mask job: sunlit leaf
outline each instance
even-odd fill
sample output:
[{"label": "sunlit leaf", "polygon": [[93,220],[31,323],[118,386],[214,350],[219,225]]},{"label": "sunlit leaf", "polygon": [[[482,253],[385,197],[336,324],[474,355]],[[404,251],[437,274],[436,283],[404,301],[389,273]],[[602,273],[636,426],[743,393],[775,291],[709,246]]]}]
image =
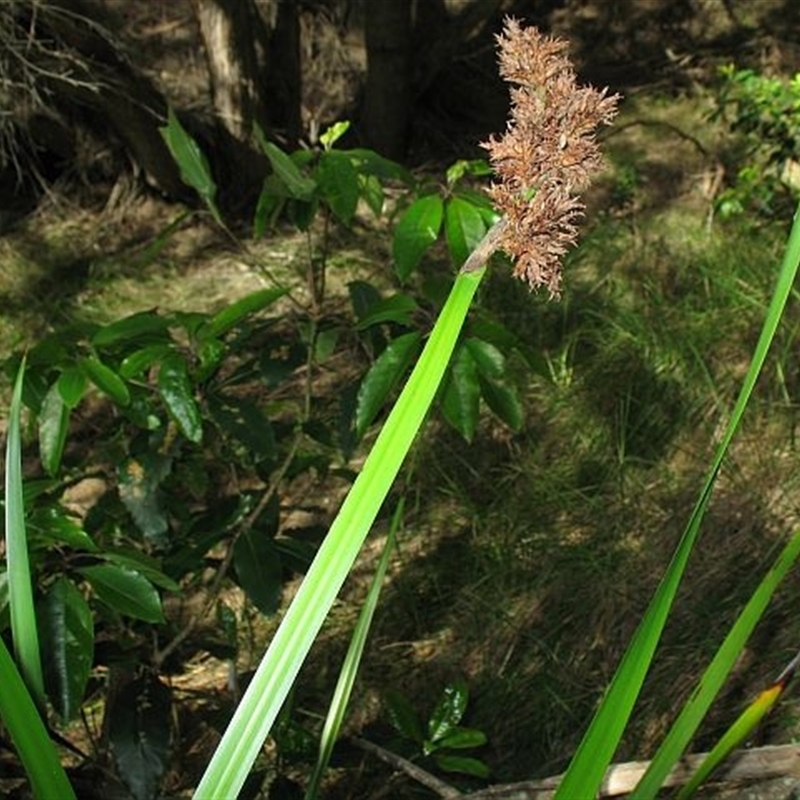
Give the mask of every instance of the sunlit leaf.
[{"label": "sunlit leaf", "polygon": [[453,262],[456,266],[460,267],[484,236],[487,230],[487,225],[482,214],[474,204],[458,196],[454,196],[449,199],[445,207],[445,228],[448,247]]},{"label": "sunlit leaf", "polygon": [[446,686],[427,724],[427,739],[434,744],[438,744],[458,726],[466,710],[469,698],[469,692],[465,681],[459,680]]},{"label": "sunlit leaf", "polygon": [[152,623],[164,623],[164,618],[159,595],[152,583],[137,571],[126,567],[110,564],[99,564],[81,568],[78,570],[88,581],[100,600],[119,613],[131,617]]},{"label": "sunlit leaf", "polygon": [[221,336],[226,333],[246,317],[263,310],[273,304],[288,293],[288,288],[277,287],[260,290],[252,293],[226,307],[212,317],[209,323],[209,330],[212,336]]},{"label": "sunlit leaf", "polygon": [[279,177],[286,187],[290,197],[299,200],[307,201],[311,199],[316,191],[317,185],[314,180],[303,175],[291,158],[273,143],[268,141],[261,129],[256,127],[256,136],[275,173]]},{"label": "sunlit leaf", "polygon": [[327,128],[319,137],[319,141],[327,151],[349,130],[351,123],[346,121],[337,121]]},{"label": "sunlit leaf", "polygon": [[124,407],[130,403],[130,393],[128,387],[119,375],[95,357],[86,357],[79,362],[81,366],[94,384],[117,404]]},{"label": "sunlit leaf", "polygon": [[67,408],[71,410],[76,407],[84,395],[88,382],[86,374],[83,370],[76,366],[65,369],[58,378],[56,382],[57,387],[63,401]]},{"label": "sunlit leaf", "polygon": [[396,272],[400,281],[405,282],[420,262],[427,249],[436,241],[441,227],[444,210],[443,201],[439,195],[433,194],[424,196],[417,200],[405,211],[396,228],[393,240],[393,255]]},{"label": "sunlit leaf", "polygon": [[68,431],[68,426],[70,413],[69,408],[64,402],[57,383],[54,383],[46,395],[42,404],[39,415],[39,440],[40,454],[43,466],[49,475],[54,476],[59,469]]}]

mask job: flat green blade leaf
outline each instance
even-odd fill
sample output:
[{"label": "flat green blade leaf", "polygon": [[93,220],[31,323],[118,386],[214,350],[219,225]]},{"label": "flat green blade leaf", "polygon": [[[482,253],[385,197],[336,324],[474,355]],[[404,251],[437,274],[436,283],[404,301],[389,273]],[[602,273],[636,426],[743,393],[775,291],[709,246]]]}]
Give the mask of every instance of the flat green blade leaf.
[{"label": "flat green blade leaf", "polygon": [[26,361],[23,357],[15,379],[9,416],[6,448],[5,501],[5,536],[9,607],[13,642],[15,656],[29,691],[36,702],[43,707],[45,700],[39,641],[33,599],[33,592],[26,531],[21,462],[21,444],[20,425],[23,383]]},{"label": "flat green blade leaf", "polygon": [[344,224],[349,226],[355,215],[360,193],[359,176],[352,163],[346,154],[340,151],[331,150],[322,153],[316,173],[316,177],[323,197],[333,212]]},{"label": "flat green blade leaf", "polygon": [[452,259],[456,267],[460,267],[484,236],[487,230],[487,226],[483,216],[478,208],[472,203],[458,196],[449,199],[445,207],[445,229],[448,248]]},{"label": "flat green blade leaf", "polygon": [[417,200],[405,211],[396,228],[393,240],[393,255],[396,272],[401,283],[407,281],[413,270],[417,267],[428,248],[436,241],[441,227],[444,210],[442,198],[437,195],[427,195]]},{"label": "flat green blade leaf", "polygon": [[217,190],[207,159],[195,140],[183,127],[171,107],[168,112],[168,122],[166,126],[158,128],[173,158],[178,165],[182,181],[198,193],[218,222],[222,220],[214,201]]},{"label": "flat green blade leaf", "polygon": [[430,742],[436,745],[440,744],[442,740],[456,729],[462,719],[468,705],[469,691],[465,681],[459,680],[446,686],[428,722],[427,729],[427,737]]},{"label": "flat green blade leaf", "polygon": [[100,564],[81,568],[78,570],[88,581],[100,600],[118,613],[152,623],[160,623],[164,621],[163,613],[159,596],[153,584],[138,572],[126,567],[110,564]]},{"label": "flat green blade leaf", "polygon": [[55,476],[59,469],[67,436],[70,411],[63,399],[57,381],[50,388],[45,396],[40,410],[38,422],[39,428],[39,442],[40,454],[43,466],[50,476]]},{"label": "flat green blade leaf", "polygon": [[112,369],[95,357],[88,357],[80,360],[80,365],[97,388],[105,394],[120,406],[124,407],[130,404],[130,393],[123,379]]},{"label": "flat green blade leaf", "polygon": [[570,800],[577,796],[594,796],[617,747],[647,673],[691,552],[699,534],[700,525],[711,496],[712,490],[723,461],[736,432],[762,368],[796,278],[800,255],[800,205],[795,217],[778,279],[752,360],[730,419],[714,457],[711,468],[681,540],[648,608],[623,657],[605,697],[569,766],[555,796],[556,800]]},{"label": "flat green blade leaf", "polygon": [[273,615],[277,609],[280,601],[282,587],[282,568],[280,556],[273,540],[265,531],[251,528],[238,537],[234,546],[233,560],[239,584],[256,607],[265,615]]},{"label": "flat green blade leaf", "polygon": [[95,347],[104,348],[121,342],[128,343],[143,339],[168,341],[169,337],[168,331],[169,321],[154,311],[146,311],[136,313],[100,328],[92,338],[92,343]]},{"label": "flat green blade leaf", "polygon": [[250,294],[228,306],[213,316],[209,323],[209,331],[212,336],[221,336],[233,328],[242,320],[248,316],[263,310],[272,305],[279,299],[287,294],[289,290],[281,287],[260,290]]},{"label": "flat green blade leaf", "polygon": [[441,397],[441,407],[446,419],[468,442],[472,440],[478,423],[480,403],[480,387],[477,366],[468,349],[461,345],[457,350]]},{"label": "flat green blade leaf", "polygon": [[154,800],[158,795],[159,784],[168,764],[171,724],[171,691],[155,675],[147,674],[127,684],[117,697],[110,716],[109,737],[119,774],[128,786],[135,800]]},{"label": "flat green blade leaf", "polygon": [[81,706],[92,665],[94,649],[94,631],[92,615],[87,602],[75,586],[67,578],[59,577],[48,589],[39,606],[39,621],[45,656],[44,661],[46,684],[51,701],[64,722],[74,719]]},{"label": "flat green blade leaf", "polygon": [[186,361],[181,354],[175,352],[168,354],[161,363],[158,376],[158,387],[159,393],[170,415],[174,419],[183,435],[190,441],[196,444],[201,443],[203,431],[201,415],[195,399],[192,385],[189,379],[188,368]]},{"label": "flat green blade leaf", "polygon": [[368,371],[360,386],[357,399],[355,419],[356,436],[361,438],[382,408],[389,395],[409,368],[419,351],[421,335],[415,331],[396,338],[390,343]]},{"label": "flat green blade leaf", "polygon": [[154,451],[148,451],[135,458],[129,458],[120,467],[118,473],[119,495],[123,503],[146,538],[158,546],[165,546],[167,542],[166,533],[168,529],[168,522],[166,514],[162,508],[159,488],[162,481],[170,474],[172,466],[171,458]]}]

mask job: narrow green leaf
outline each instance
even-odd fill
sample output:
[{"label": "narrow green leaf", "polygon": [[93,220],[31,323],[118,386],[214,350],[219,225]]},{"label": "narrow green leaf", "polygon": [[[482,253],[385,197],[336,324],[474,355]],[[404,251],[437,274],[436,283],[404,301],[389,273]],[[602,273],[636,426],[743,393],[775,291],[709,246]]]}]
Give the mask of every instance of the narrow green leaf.
[{"label": "narrow green leaf", "polygon": [[92,343],[95,347],[104,348],[121,342],[128,343],[145,338],[146,339],[169,340],[168,332],[169,324],[168,320],[154,311],[143,311],[129,316],[102,327],[92,336]]},{"label": "narrow green leaf", "polygon": [[669,772],[682,755],[739,657],[756,624],[761,618],[774,592],[800,554],[800,529],[798,529],[784,548],[769,571],[764,577],[725,638],[692,694],[664,739],[644,775],[631,795],[629,800],[649,800],[655,797]]},{"label": "narrow green leaf", "polygon": [[240,535],[234,545],[233,561],[239,584],[253,604],[265,615],[271,615],[275,613],[279,605],[283,584],[281,558],[272,539],[264,530],[251,528]]},{"label": "narrow green leaf", "polygon": [[398,337],[389,344],[367,373],[360,386],[357,399],[355,419],[356,436],[360,439],[376,417],[391,392],[410,367],[419,350],[421,335],[416,331]]},{"label": "narrow green leaf", "polygon": [[168,111],[168,124],[158,129],[179,169],[182,181],[188,186],[196,191],[212,213],[217,222],[221,223],[221,217],[214,200],[217,190],[207,159],[199,146],[192,136],[183,127],[171,107]]},{"label": "narrow green leaf", "polygon": [[47,732],[35,705],[1,636],[0,639],[0,718],[9,734],[30,781],[34,796],[40,800],[55,798],[66,800],[76,800],[74,792],[60,762],[58,754]]},{"label": "narrow green leaf", "polygon": [[613,757],[650,665],[690,554],[699,535],[700,525],[709,501],[717,475],[746,408],[770,347],[795,280],[800,262],[800,206],[798,206],[778,279],[752,360],[730,419],[714,457],[711,468],[681,540],[648,608],[626,651],[603,701],[571,762],[555,796],[556,800],[570,800],[577,796],[594,796]]},{"label": "narrow green leaf", "polygon": [[457,350],[442,394],[441,407],[446,419],[468,442],[472,441],[478,422],[480,406],[480,387],[477,366],[468,349],[462,345]]},{"label": "narrow green leaf", "polygon": [[152,623],[165,622],[159,596],[152,583],[138,572],[126,567],[109,564],[99,564],[81,568],[78,570],[88,581],[100,600],[118,613]]},{"label": "narrow green leaf", "polygon": [[320,747],[318,757],[307,788],[305,799],[312,800],[316,798],[341,728],[352,691],[385,576],[388,569],[390,556],[394,547],[397,530],[401,522],[405,502],[401,499],[393,514],[388,535],[368,593],[352,636],[348,651],[343,662],[320,739]]},{"label": "narrow green leaf", "polygon": [[354,218],[360,194],[359,176],[348,156],[340,151],[330,150],[322,153],[316,172],[316,177],[323,197],[333,212],[345,225],[349,226]]},{"label": "narrow green leaf", "polygon": [[329,611],[332,606],[421,426],[436,393],[476,291],[486,269],[457,275],[449,297],[410,378],[388,418],[359,475],[354,483],[254,675],[194,794],[196,800],[237,796],[264,742]]},{"label": "narrow green leaf", "polygon": [[458,196],[454,196],[449,199],[445,207],[445,228],[448,247],[452,259],[456,267],[460,267],[483,237],[488,229],[483,216],[478,208],[472,203]]},{"label": "narrow green leaf", "polygon": [[55,476],[59,469],[67,436],[70,412],[68,406],[64,403],[57,381],[50,388],[46,394],[40,410],[38,419],[40,456],[45,469],[50,476]]},{"label": "narrow green leaf", "polygon": [[316,182],[312,179],[303,175],[290,157],[274,144],[268,141],[261,129],[256,127],[256,136],[275,173],[286,186],[289,196],[297,200],[308,201],[313,197],[317,188]]},{"label": "narrow green leaf", "polygon": [[116,403],[124,408],[130,403],[130,393],[127,386],[120,376],[110,368],[95,357],[88,357],[80,360],[80,365],[95,385],[99,389]]},{"label": "narrow green leaf", "polygon": [[488,766],[483,762],[478,759],[469,757],[436,753],[435,760],[438,767],[443,770],[448,772],[465,774],[484,779],[489,777],[491,773]]},{"label": "narrow green leaf", "polygon": [[430,742],[437,744],[456,729],[464,715],[468,704],[469,694],[467,685],[462,679],[446,686],[427,724],[427,737]]},{"label": "narrow green leaf", "polygon": [[158,387],[159,393],[168,411],[177,424],[182,434],[190,441],[196,444],[200,443],[202,439],[202,420],[199,409],[195,400],[193,388],[189,378],[186,361],[180,353],[174,352],[166,356],[161,363],[158,376]]},{"label": "narrow green leaf", "polygon": [[215,337],[222,336],[238,324],[243,319],[272,305],[279,299],[287,294],[289,290],[281,287],[260,290],[252,293],[226,307],[212,317],[208,325],[210,334]]},{"label": "narrow green leaf", "polygon": [[431,194],[416,200],[405,212],[398,223],[393,239],[393,255],[396,272],[401,283],[407,281],[413,270],[417,267],[428,248],[436,241],[441,227],[444,207],[440,195]]},{"label": "narrow green leaf", "polygon": [[39,618],[45,655],[45,677],[50,699],[63,721],[69,721],[75,718],[80,708],[92,666],[94,649],[94,629],[92,615],[87,602],[75,586],[67,578],[59,577],[49,588],[39,607]]},{"label": "narrow green leaf", "polygon": [[9,416],[6,447],[5,508],[6,566],[7,570],[11,627],[15,657],[20,666],[24,680],[36,703],[43,707],[45,699],[44,686],[36,621],[26,532],[21,463],[21,444],[20,425],[22,398],[22,388],[26,362],[24,356],[15,379]]}]

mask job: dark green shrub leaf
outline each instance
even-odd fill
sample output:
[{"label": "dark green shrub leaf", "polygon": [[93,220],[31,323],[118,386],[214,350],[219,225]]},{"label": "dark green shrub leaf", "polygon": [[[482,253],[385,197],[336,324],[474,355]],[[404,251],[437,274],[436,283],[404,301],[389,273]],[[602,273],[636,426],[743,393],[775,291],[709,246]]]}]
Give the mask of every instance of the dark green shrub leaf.
[{"label": "dark green shrub leaf", "polygon": [[333,212],[346,226],[350,225],[355,214],[360,192],[358,175],[349,158],[341,151],[330,150],[322,153],[316,173],[322,195]]},{"label": "dark green shrub leaf", "polygon": [[88,357],[81,360],[80,365],[85,371],[92,383],[117,404],[124,407],[130,403],[130,393],[128,387],[119,375],[95,357]]},{"label": "dark green shrub leaf", "polygon": [[407,371],[419,352],[421,336],[417,331],[400,336],[392,341],[368,371],[361,384],[358,394],[355,419],[356,436],[361,437],[375,418],[392,390]]},{"label": "dark green shrub leaf", "polygon": [[256,607],[265,615],[272,615],[277,609],[280,601],[282,586],[282,568],[279,554],[271,537],[262,529],[251,528],[243,533],[235,542],[233,560],[239,584]]},{"label": "dark green shrub leaf", "polygon": [[477,426],[479,415],[480,387],[476,364],[469,351],[465,346],[459,345],[454,356],[446,381],[441,400],[441,407],[446,419],[467,441],[471,441]]},{"label": "dark green shrub leaf", "polygon": [[94,542],[77,521],[66,513],[63,508],[57,505],[36,506],[28,518],[28,533],[33,538],[42,539],[48,543],[59,543],[66,544],[73,549],[80,551],[96,552],[98,549]]},{"label": "dark green shrub leaf", "polygon": [[125,379],[130,379],[141,375],[148,370],[155,364],[160,363],[173,349],[170,345],[164,344],[149,345],[135,351],[124,358],[120,365],[119,372],[120,376]]},{"label": "dark green shrub leaf", "polygon": [[120,498],[144,536],[158,546],[166,546],[167,540],[165,534],[168,528],[167,518],[161,507],[159,488],[160,484],[171,471],[172,459],[155,451],[148,451],[135,458],[129,458],[119,467],[118,480]]},{"label": "dark green shrub leaf", "polygon": [[315,181],[308,177],[304,176],[291,158],[274,144],[267,140],[260,128],[256,128],[256,136],[275,173],[285,185],[290,197],[299,200],[307,201],[311,199],[316,191],[317,185]]},{"label": "dark green shrub leaf", "polygon": [[478,177],[484,177],[492,174],[492,169],[487,160],[483,159],[466,160],[462,159],[457,161],[448,168],[446,172],[446,176],[448,185],[452,186],[460,180],[466,175]]},{"label": "dark green shrub leaf", "polygon": [[482,396],[493,413],[514,431],[519,431],[522,427],[524,420],[524,414],[523,407],[515,388],[508,386],[501,382],[480,378],[480,384]]},{"label": "dark green shrub leaf", "polygon": [[481,731],[476,729],[457,726],[444,735],[441,739],[437,740],[437,746],[440,748],[465,749],[479,747],[487,743],[487,736]]},{"label": "dark green shrub leaf", "polygon": [[171,725],[171,691],[154,675],[147,673],[128,684],[120,691],[110,712],[109,738],[119,774],[130,790],[134,800],[152,800],[158,796],[158,788],[168,762]]},{"label": "dark green shrub leaf", "polygon": [[376,217],[380,217],[383,211],[385,198],[385,194],[379,179],[373,175],[359,175],[359,187],[360,195]]},{"label": "dark green shrub leaf", "polygon": [[444,771],[448,772],[465,774],[480,778],[488,778],[491,773],[489,767],[481,760],[469,757],[446,754],[436,754],[435,759],[438,767]]},{"label": "dark green shrub leaf", "polygon": [[102,554],[102,558],[107,562],[132,569],[140,574],[152,583],[174,593],[180,593],[181,589],[179,585],[162,571],[158,560],[138,551],[132,549],[125,552],[111,552],[107,551]]},{"label": "dark green shrub leaf", "polygon": [[404,167],[400,164],[384,157],[369,149],[356,148],[344,151],[359,173],[376,177],[382,180],[389,180],[399,181],[409,185],[414,185],[413,175]]},{"label": "dark green shrub leaf", "polygon": [[100,328],[94,335],[91,341],[95,347],[102,348],[121,342],[131,342],[143,338],[161,340],[169,340],[168,330],[169,324],[168,320],[153,311],[146,311],[137,313]]},{"label": "dark green shrub leaf", "polygon": [[207,205],[216,219],[220,222],[220,216],[214,201],[217,189],[216,185],[212,177],[208,161],[197,143],[183,127],[170,107],[168,114],[168,124],[159,130],[173,158],[178,165],[183,182],[196,191]]},{"label": "dark green shrub leaf", "polygon": [[70,412],[68,407],[64,402],[56,382],[51,386],[44,399],[39,414],[39,444],[42,463],[49,475],[54,476],[59,468],[66,440]]},{"label": "dark green shrub leaf", "polygon": [[273,173],[265,179],[258,199],[254,216],[253,227],[254,236],[258,239],[263,237],[268,228],[273,227],[280,213],[284,206],[287,193],[283,184]]},{"label": "dark green shrub leaf", "polygon": [[219,312],[212,317],[208,325],[210,336],[217,337],[225,334],[247,316],[263,310],[273,304],[288,293],[288,289],[278,287],[256,291],[237,301]]},{"label": "dark green shrub leaf", "polygon": [[81,592],[67,578],[59,577],[48,589],[38,606],[38,621],[43,652],[44,670],[48,695],[62,720],[67,721],[73,719],[79,711],[92,666],[94,649],[94,631],[91,611]]},{"label": "dark green shrub leaf", "polygon": [[169,353],[161,363],[158,376],[158,387],[160,395],[168,411],[177,424],[182,434],[190,441],[197,444],[202,440],[202,419],[194,395],[193,388],[188,375],[188,368],[185,360],[180,353]]},{"label": "dark green shrub leaf", "polygon": [[390,322],[409,327],[412,321],[412,315],[419,307],[416,301],[411,296],[403,294],[395,294],[388,298],[378,300],[359,321],[355,330],[363,330],[373,325]]},{"label": "dark green shrub leaf", "polygon": [[505,369],[505,358],[502,352],[491,343],[475,337],[470,337],[465,340],[465,345],[474,359],[481,376],[491,379],[499,379],[504,377]]},{"label": "dark green shrub leaf", "polygon": [[446,686],[427,724],[427,739],[432,743],[437,744],[457,727],[462,719],[467,707],[469,696],[467,685],[463,680],[458,680]]},{"label": "dark green shrub leaf", "polygon": [[269,420],[251,399],[225,396],[209,398],[209,410],[213,419],[224,433],[242,443],[247,450],[248,456],[256,463],[272,458],[275,454],[276,446],[272,425]]},{"label": "dark green shrub leaf", "polygon": [[374,306],[381,301],[381,295],[377,288],[371,283],[364,281],[357,280],[348,283],[348,291],[353,311],[357,319],[361,321]]},{"label": "dark green shrub leaf", "polygon": [[78,570],[88,581],[99,599],[111,608],[121,614],[152,623],[160,623],[164,621],[163,613],[159,596],[153,584],[138,572],[127,567],[110,564],[99,564],[81,568]]},{"label": "dark green shrub leaf", "polygon": [[78,367],[69,367],[62,372],[57,381],[58,390],[64,403],[70,411],[78,405],[85,392],[88,380],[85,372]]},{"label": "dark green shrub leaf", "polygon": [[384,700],[390,723],[403,737],[419,744],[423,743],[424,737],[421,721],[416,711],[406,697],[396,691],[390,691],[385,694]]},{"label": "dark green shrub leaf", "polygon": [[432,194],[418,199],[405,211],[396,228],[393,240],[393,254],[396,272],[400,281],[405,282],[420,262],[427,249],[436,241],[441,227],[443,215],[443,202],[440,196]]},{"label": "dark green shrub leaf", "polygon": [[483,237],[487,229],[486,223],[479,209],[472,203],[458,196],[454,196],[448,200],[445,209],[445,228],[448,247],[452,260],[456,267],[460,267]]}]

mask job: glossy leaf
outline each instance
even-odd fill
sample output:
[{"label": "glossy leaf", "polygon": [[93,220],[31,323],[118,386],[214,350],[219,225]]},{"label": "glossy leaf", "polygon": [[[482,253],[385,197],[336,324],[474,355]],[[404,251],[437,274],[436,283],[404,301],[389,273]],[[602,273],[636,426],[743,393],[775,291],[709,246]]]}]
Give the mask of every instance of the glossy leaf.
[{"label": "glossy leaf", "polygon": [[505,377],[505,358],[502,352],[493,344],[473,336],[465,339],[464,346],[468,349],[474,360],[481,376],[490,379],[501,379]]},{"label": "glossy leaf", "polygon": [[84,371],[77,366],[65,369],[58,378],[56,383],[59,392],[64,403],[69,410],[74,409],[78,404],[84,395],[87,385],[87,377]]},{"label": "glossy leaf", "polygon": [[102,348],[121,342],[126,343],[145,338],[149,340],[154,339],[168,339],[168,320],[154,311],[145,311],[137,313],[116,321],[99,329],[92,338],[92,343],[95,347]]},{"label": "glossy leaf", "polygon": [[283,585],[281,559],[272,539],[264,530],[251,528],[238,537],[234,546],[233,560],[239,584],[256,607],[265,615],[274,614],[279,604]]},{"label": "glossy leaf", "polygon": [[421,197],[405,211],[396,228],[393,240],[393,255],[396,272],[400,281],[404,283],[419,264],[426,251],[436,241],[441,227],[444,209],[443,202],[440,196],[433,194]]},{"label": "glossy leaf", "polygon": [[221,336],[226,333],[246,317],[263,310],[272,305],[279,299],[288,293],[288,289],[276,287],[257,291],[250,294],[226,307],[212,317],[209,323],[209,331],[212,336]]},{"label": "glossy leaf", "polygon": [[409,368],[419,352],[421,336],[417,331],[397,337],[389,344],[367,373],[362,382],[358,393],[355,418],[356,435],[360,438],[374,420],[386,401],[389,395]]},{"label": "glossy leaf", "polygon": [[94,629],[92,615],[87,602],[81,593],[67,578],[59,577],[48,589],[40,604],[38,615],[43,646],[46,685],[50,699],[63,721],[68,721],[75,718],[80,708],[92,666],[94,649]]},{"label": "glossy leaf", "polygon": [[478,729],[456,726],[447,733],[436,742],[438,748],[467,749],[483,746],[487,742],[487,738],[484,732]]},{"label": "glossy leaf", "polygon": [[156,676],[147,673],[122,687],[110,712],[109,738],[119,774],[129,788],[134,800],[154,800],[158,795],[158,788],[168,763],[171,726],[171,692]]},{"label": "glossy leaf", "polygon": [[59,469],[66,441],[70,413],[69,407],[65,404],[57,382],[51,386],[44,399],[39,414],[39,447],[42,464],[49,475],[55,476]]},{"label": "glossy leaf", "polygon": [[480,404],[480,387],[477,366],[468,349],[462,346],[457,349],[441,398],[441,407],[447,421],[468,441],[472,440],[478,424]]},{"label": "glossy leaf", "polygon": [[457,267],[461,266],[486,233],[487,226],[483,216],[474,204],[458,196],[449,199],[445,207],[445,228],[448,247],[452,260]]},{"label": "glossy leaf", "polygon": [[434,744],[438,744],[458,726],[466,710],[469,698],[469,693],[466,683],[461,679],[446,686],[427,724],[427,739]]},{"label": "glossy leaf", "polygon": [[135,458],[128,458],[120,467],[118,473],[119,495],[123,503],[146,538],[158,545],[166,545],[165,533],[168,529],[168,521],[165,513],[162,509],[159,488],[160,484],[171,472],[172,462],[170,458],[155,451],[148,451]]},{"label": "glossy leaf", "polygon": [[360,193],[359,177],[351,161],[343,152],[333,150],[322,153],[316,172],[316,177],[323,197],[335,215],[346,225],[350,225],[355,215]]},{"label": "glossy leaf", "polygon": [[153,344],[134,351],[124,358],[119,367],[119,373],[122,378],[129,379],[140,376],[156,364],[160,363],[163,359],[173,351],[172,345],[163,344]]},{"label": "glossy leaf", "polygon": [[188,440],[197,444],[202,440],[202,420],[199,409],[195,400],[193,387],[189,379],[188,368],[185,360],[180,353],[170,353],[161,363],[158,376],[158,387],[160,395],[168,411],[177,424],[181,432]]},{"label": "glossy leaf", "polygon": [[119,375],[95,357],[88,357],[81,360],[80,364],[95,386],[119,405],[125,407],[130,403],[130,393],[128,387]]},{"label": "glossy leaf", "polygon": [[110,564],[99,564],[81,568],[78,570],[88,581],[100,600],[120,614],[152,623],[160,623],[164,621],[163,613],[159,596],[152,583],[138,572],[127,567]]},{"label": "glossy leaf", "polygon": [[162,571],[160,561],[140,551],[131,549],[125,552],[106,551],[101,554],[104,561],[131,569],[139,573],[153,584],[174,593],[181,593],[181,587]]},{"label": "glossy leaf", "polygon": [[98,548],[92,539],[77,520],[71,516],[59,505],[39,505],[32,510],[28,518],[28,526],[31,537],[44,540],[47,544],[54,543],[65,544],[78,551],[96,552]]},{"label": "glossy leaf", "polygon": [[285,185],[290,197],[299,200],[307,201],[311,199],[316,191],[317,185],[314,180],[303,175],[291,158],[273,143],[268,141],[260,129],[256,127],[256,136],[275,173]]}]

